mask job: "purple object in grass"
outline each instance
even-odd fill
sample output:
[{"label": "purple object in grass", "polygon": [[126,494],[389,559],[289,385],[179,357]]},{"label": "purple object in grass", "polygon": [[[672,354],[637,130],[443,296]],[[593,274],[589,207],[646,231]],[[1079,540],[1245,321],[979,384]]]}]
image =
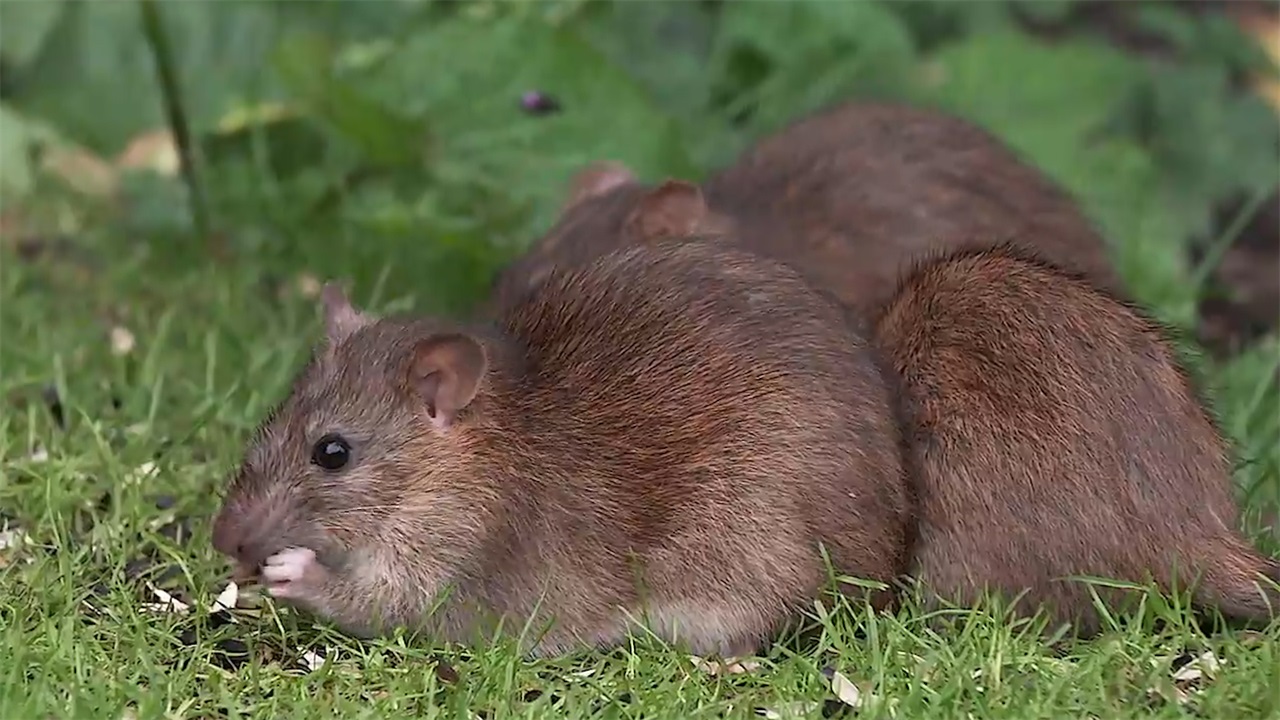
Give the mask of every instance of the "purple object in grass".
[{"label": "purple object in grass", "polygon": [[533,115],[545,115],[559,112],[561,108],[559,101],[550,95],[536,90],[523,93],[520,99],[521,108],[527,113]]}]

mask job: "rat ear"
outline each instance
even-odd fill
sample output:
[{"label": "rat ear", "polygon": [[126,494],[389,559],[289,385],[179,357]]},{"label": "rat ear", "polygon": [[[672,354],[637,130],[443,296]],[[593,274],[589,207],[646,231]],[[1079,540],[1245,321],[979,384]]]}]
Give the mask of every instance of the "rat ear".
[{"label": "rat ear", "polygon": [[357,330],[370,322],[370,318],[356,309],[350,302],[341,287],[336,282],[327,282],[321,290],[321,299],[324,310],[327,339],[330,347],[336,346]]},{"label": "rat ear", "polygon": [[487,369],[487,358],[483,347],[475,338],[459,334],[435,335],[417,343],[413,351],[408,374],[409,385],[425,404],[434,425],[442,430],[451,426],[458,412],[469,404],[478,392],[480,382]]},{"label": "rat ear", "polygon": [[578,172],[571,181],[569,196],[564,205],[565,210],[588,199],[602,195],[618,187],[637,181],[634,173],[624,164],[613,161],[601,161],[590,165]]},{"label": "rat ear", "polygon": [[696,184],[682,180],[668,179],[645,195],[626,219],[627,230],[643,240],[694,235],[704,226],[710,212],[700,188]]}]

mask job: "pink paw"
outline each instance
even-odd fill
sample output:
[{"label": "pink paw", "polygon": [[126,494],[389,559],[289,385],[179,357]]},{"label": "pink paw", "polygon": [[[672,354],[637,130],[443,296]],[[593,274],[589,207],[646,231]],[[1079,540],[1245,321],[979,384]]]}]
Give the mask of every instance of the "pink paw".
[{"label": "pink paw", "polygon": [[262,577],[266,582],[269,593],[276,598],[295,600],[306,600],[314,597],[324,581],[327,573],[317,560],[314,551],[306,548],[289,548],[268,558],[262,570]]}]

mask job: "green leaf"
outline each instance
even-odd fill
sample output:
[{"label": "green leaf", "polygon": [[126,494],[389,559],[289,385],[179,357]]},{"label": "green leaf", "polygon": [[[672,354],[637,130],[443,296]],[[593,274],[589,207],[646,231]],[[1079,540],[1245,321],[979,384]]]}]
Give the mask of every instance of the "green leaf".
[{"label": "green leaf", "polygon": [[753,133],[768,132],[799,116],[847,96],[896,96],[907,83],[915,54],[914,42],[900,18],[882,5],[860,2],[803,1],[783,3],[730,3],[724,7],[711,59],[720,97],[730,99],[727,111],[731,118],[750,111],[749,127]]},{"label": "green leaf", "polygon": [[[47,120],[98,152],[115,153],[136,133],[165,125],[152,56],[141,32],[136,2],[70,3],[46,41],[56,52],[41,53],[39,61],[18,75],[20,92],[14,101],[18,107]],[[197,132],[213,125],[224,111],[246,95],[270,95],[270,86],[260,69],[275,36],[274,10],[265,2],[203,3],[165,3],[160,6],[162,21],[169,34],[188,111]]]},{"label": "green leaf", "polygon": [[1077,0],[1038,0],[1034,2],[1027,2],[1011,3],[1019,13],[1037,23],[1054,24],[1064,22],[1070,17]]},{"label": "green leaf", "polygon": [[628,73],[652,95],[656,102],[674,114],[689,116],[704,112],[708,98],[710,77],[707,66],[716,27],[715,20],[703,4],[670,2],[614,2],[610,3],[590,3],[575,25],[594,48]]},{"label": "green leaf", "polygon": [[1161,170],[1150,154],[1134,140],[1108,132],[1130,95],[1145,81],[1145,67],[1110,47],[1081,39],[1043,46],[1024,34],[1008,32],[968,38],[941,49],[931,60],[933,85],[922,90],[919,98],[965,116],[991,130],[1077,197],[1110,242],[1117,266],[1137,297],[1158,308],[1167,319],[1188,323],[1194,308],[1183,246],[1187,229],[1167,211],[1161,188]]},{"label": "green leaf", "polygon": [[44,46],[46,38],[57,22],[65,6],[65,0],[42,0],[38,2],[0,2],[0,56],[9,66],[10,70],[22,68],[35,59]]},{"label": "green leaf", "polygon": [[1169,212],[1176,214],[1181,224],[1194,236],[1206,237],[1210,232],[1214,207],[1221,201],[1241,193],[1270,189],[1280,180],[1274,154],[1280,143],[1280,132],[1271,108],[1254,96],[1240,96],[1232,89],[1226,69],[1220,65],[1185,65],[1159,70],[1152,75],[1140,106],[1142,137],[1162,169],[1160,185],[1169,198]]},{"label": "green leaf", "polygon": [[425,122],[405,117],[392,110],[390,105],[371,100],[351,82],[333,72],[335,50],[331,41],[324,36],[313,33],[291,35],[282,41],[274,56],[274,65],[286,86],[343,136],[354,142],[368,161],[377,166],[384,167],[420,163],[428,140]]},{"label": "green leaf", "polygon": [[[17,90],[12,100],[15,106],[64,130],[69,136],[101,153],[113,154],[137,133],[163,126],[165,121],[151,52],[143,37],[136,2],[69,2],[42,42],[46,48],[27,66],[7,69]],[[329,28],[337,38],[365,37],[391,27],[416,11],[414,3],[332,0],[322,3],[282,3],[265,0],[238,0],[234,2],[164,2],[159,7],[162,23],[168,33],[190,122],[197,135],[213,127],[226,112],[242,106],[281,98],[283,91],[274,73],[264,71],[283,29]],[[10,25],[10,17],[39,12],[33,8],[56,4],[51,0],[28,2],[2,2],[5,48],[9,48],[9,33],[25,37],[27,21]]]},{"label": "green leaf", "polygon": [[43,124],[22,116],[4,104],[0,104],[0,212],[8,209],[25,198],[35,184],[36,170],[33,166],[34,152],[39,146],[59,140],[56,132]]},{"label": "green leaf", "polygon": [[[533,12],[511,12],[486,21],[459,14],[411,37],[360,83],[363,91],[411,116],[430,118],[438,145],[441,173],[499,190],[518,204],[539,209],[529,228],[545,227],[557,212],[570,174],[589,162],[607,158],[625,162],[646,177],[693,174],[674,122],[625,71],[612,64],[570,27],[554,27]],[[521,111],[521,93],[534,90],[550,94],[561,104],[562,112],[534,117]]]}]

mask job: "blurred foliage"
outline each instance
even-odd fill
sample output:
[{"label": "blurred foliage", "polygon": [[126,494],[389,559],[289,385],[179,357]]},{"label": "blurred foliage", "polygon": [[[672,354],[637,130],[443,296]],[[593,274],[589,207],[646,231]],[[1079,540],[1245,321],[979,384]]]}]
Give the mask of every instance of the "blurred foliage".
[{"label": "blurred foliage", "polygon": [[[1107,9],[1156,51],[1143,53],[1119,47],[1083,18],[1098,15],[1100,4],[1071,2],[622,2],[454,3],[402,0],[299,3],[223,0],[161,4],[218,224],[236,249],[331,275],[389,273],[388,282],[432,304],[459,310],[483,290],[493,269],[552,221],[570,173],[601,157],[625,161],[646,177],[705,175],[763,133],[841,98],[897,98],[948,109],[987,125],[1078,195],[1116,246],[1117,260],[1140,297],[1188,321],[1196,289],[1189,284],[1185,246],[1212,241],[1214,209],[1278,186],[1276,110],[1241,88],[1240,77],[1277,74],[1265,55],[1222,13],[1194,15],[1170,3],[1130,2]],[[154,69],[133,2],[0,2],[0,131],[5,209],[32,193],[48,147],[71,143],[87,156],[118,159],[136,137],[164,126]],[[139,237],[177,238],[188,232],[177,174],[126,172],[119,189],[120,222]],[[522,108],[522,95],[536,91],[548,98],[542,108]],[[1167,272],[1132,272],[1156,263]]]}]

